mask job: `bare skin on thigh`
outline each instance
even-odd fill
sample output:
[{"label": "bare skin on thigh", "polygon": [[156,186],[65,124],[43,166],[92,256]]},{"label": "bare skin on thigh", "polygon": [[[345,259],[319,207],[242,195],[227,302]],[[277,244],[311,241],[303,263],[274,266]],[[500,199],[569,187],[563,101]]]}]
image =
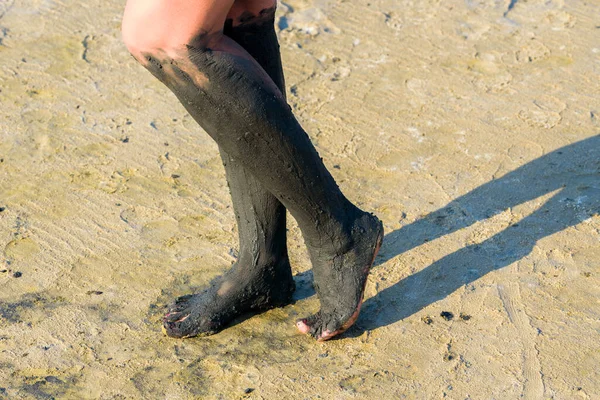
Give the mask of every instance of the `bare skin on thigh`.
[{"label": "bare skin on thigh", "polygon": [[[298,329],[320,340],[326,340],[342,332],[355,322],[359,312],[367,276],[383,237],[382,223],[374,216],[358,209],[343,195],[285,101],[283,79],[273,27],[274,4],[269,2],[237,2],[214,0],[198,2],[193,0],[159,0],[128,0],[123,25],[123,37],[132,54],[176,95],[191,115],[218,144],[224,161],[240,228],[240,259],[229,272],[202,293],[182,297],[175,302],[165,317],[164,326],[169,336],[188,337],[216,332],[241,313],[286,304],[294,288],[284,243],[278,235],[285,233],[284,205],[298,222],[310,253],[321,310],[316,314],[297,322]],[[254,196],[243,196],[249,190]],[[168,29],[174,26],[179,27],[173,32]]]}]

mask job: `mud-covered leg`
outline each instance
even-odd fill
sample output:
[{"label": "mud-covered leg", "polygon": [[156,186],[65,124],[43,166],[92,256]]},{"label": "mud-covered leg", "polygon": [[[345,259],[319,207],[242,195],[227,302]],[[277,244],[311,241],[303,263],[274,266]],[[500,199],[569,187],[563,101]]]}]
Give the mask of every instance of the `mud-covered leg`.
[{"label": "mud-covered leg", "polygon": [[[192,116],[227,154],[239,161],[250,173],[288,209],[297,221],[310,252],[321,309],[317,316],[305,320],[299,327],[321,340],[325,340],[347,328],[356,318],[361,302],[367,275],[383,235],[381,223],[377,218],[358,209],[344,196],[327,170],[307,135],[295,119],[282,93],[264,70],[243,48],[214,28],[214,19],[207,19],[205,28],[197,29],[197,34],[178,44],[171,39],[146,46],[130,45],[130,50],[154,75],[169,87]],[[183,329],[196,322],[190,317],[184,317],[179,324]],[[203,316],[198,314],[197,319],[202,320]]]},{"label": "mud-covered leg", "polygon": [[[233,318],[248,311],[258,311],[288,304],[295,289],[286,247],[286,209],[240,162],[220,149],[230,191],[239,234],[239,258],[229,271],[212,283],[212,288],[198,294],[183,296],[175,301],[164,320],[165,329],[170,336],[187,336],[216,332]],[[253,18],[244,17],[243,22],[235,15],[226,22],[224,32],[246,50],[261,66],[281,91],[285,93],[284,79],[276,34],[274,28],[274,7]],[[227,287],[227,293],[220,293],[218,287]],[[186,318],[196,318],[194,323]]]}]

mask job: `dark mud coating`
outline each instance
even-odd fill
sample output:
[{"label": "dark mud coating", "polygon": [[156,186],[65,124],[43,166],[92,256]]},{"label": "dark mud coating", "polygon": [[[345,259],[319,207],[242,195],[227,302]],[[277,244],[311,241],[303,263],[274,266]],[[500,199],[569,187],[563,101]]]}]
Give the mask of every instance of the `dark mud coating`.
[{"label": "dark mud coating", "polygon": [[[295,288],[288,257],[286,243],[286,209],[242,164],[228,154],[224,149],[220,148],[220,153],[226,173],[239,233],[239,253],[238,260],[226,274],[213,282],[210,287],[200,294],[178,298],[169,312],[173,314],[165,319],[165,327],[170,335],[180,337],[214,333],[218,331],[239,314],[250,311],[259,311],[288,304]],[[277,86],[280,91],[285,94],[284,78],[277,39],[273,25],[269,20],[274,21],[274,8],[268,13],[262,14],[264,20],[259,23],[243,23],[233,28],[233,20],[227,20],[223,33],[238,43],[256,60]],[[182,324],[168,323],[182,317],[182,314],[192,314],[190,323],[197,327],[191,332],[183,328]],[[218,290],[225,281],[231,287],[226,295],[217,295]]]},{"label": "dark mud coating", "polygon": [[[383,235],[382,223],[374,216],[362,211],[347,200],[324,165],[306,133],[295,119],[285,99],[284,81],[274,27],[274,9],[266,9],[253,19],[246,16],[241,21],[226,23],[224,33],[245,48],[270,76],[270,81],[254,61],[209,47],[214,41],[206,35],[200,35],[179,59],[168,58],[160,51],[144,55],[147,68],[172,90],[190,114],[218,144],[225,166],[239,228],[240,258],[233,268],[202,293],[178,298],[165,318],[164,325],[168,334],[177,337],[186,337],[217,332],[236,315],[251,310],[260,310],[288,303],[294,288],[285,243],[285,207],[297,221],[308,247],[313,267],[315,287],[321,303],[321,311],[301,321],[310,327],[309,333],[318,338],[344,330],[357,314],[369,270]],[[190,77],[190,64],[195,70]]]}]

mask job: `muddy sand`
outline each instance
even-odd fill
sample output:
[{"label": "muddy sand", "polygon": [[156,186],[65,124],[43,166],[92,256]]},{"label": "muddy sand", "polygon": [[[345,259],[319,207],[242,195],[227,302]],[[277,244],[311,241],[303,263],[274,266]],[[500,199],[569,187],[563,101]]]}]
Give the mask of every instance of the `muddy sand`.
[{"label": "muddy sand", "polygon": [[206,285],[236,259],[236,226],[217,148],[164,87],[130,57],[119,37],[123,1],[0,1],[0,398],[17,399],[511,399],[600,399],[600,2],[554,0],[452,1],[356,0],[294,0],[280,5],[277,18],[290,104],[348,197],[383,220],[387,235],[367,284],[364,310],[354,327],[337,340],[319,344],[295,331],[294,320],[319,308],[311,283],[310,264],[296,225],[289,221],[289,244],[297,287],[293,305],[236,321],[233,327],[211,337],[180,340],[164,337],[160,323],[165,305],[173,298]]}]

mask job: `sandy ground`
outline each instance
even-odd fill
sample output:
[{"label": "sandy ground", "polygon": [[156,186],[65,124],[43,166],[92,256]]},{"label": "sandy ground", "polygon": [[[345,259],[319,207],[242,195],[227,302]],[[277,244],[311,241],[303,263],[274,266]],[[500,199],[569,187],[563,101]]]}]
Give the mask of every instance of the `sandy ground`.
[{"label": "sandy ground", "polygon": [[364,310],[355,326],[341,338],[321,345],[295,332],[294,320],[319,308],[311,284],[310,265],[297,227],[291,221],[289,245],[298,286],[295,304],[242,320],[216,336],[185,340],[167,339],[159,329],[163,308],[175,296],[196,290],[227,269],[236,256],[236,228],[217,148],[169,93],[129,56],[119,37],[122,1],[0,0],[0,398],[19,399],[519,399],[600,399],[600,2],[553,0],[439,1],[373,0],[294,0],[279,6],[278,22],[290,103],[348,197],[382,217],[388,234],[367,285]]}]

